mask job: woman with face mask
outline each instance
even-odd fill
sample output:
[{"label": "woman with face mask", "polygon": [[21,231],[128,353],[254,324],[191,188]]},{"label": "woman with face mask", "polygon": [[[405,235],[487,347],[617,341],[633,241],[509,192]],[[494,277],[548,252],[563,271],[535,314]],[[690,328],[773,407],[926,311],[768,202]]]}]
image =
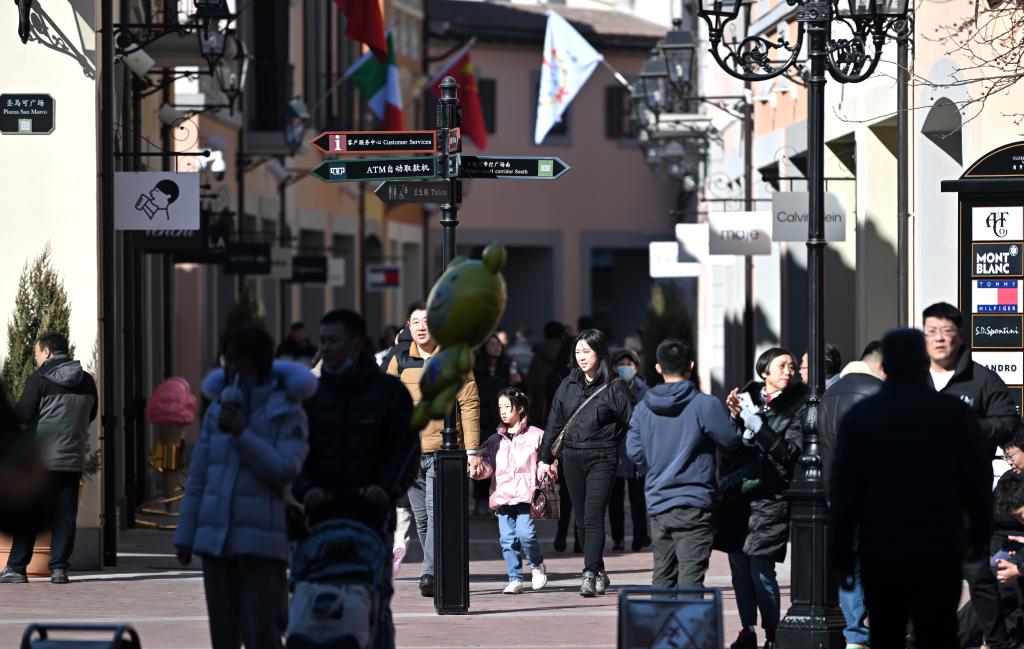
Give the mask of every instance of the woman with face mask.
[{"label": "woman with face mask", "polygon": [[[625,499],[628,487],[632,528],[632,550],[636,552],[650,545],[651,541],[648,531],[648,523],[644,493],[644,476],[638,473],[636,466],[627,456],[624,439],[619,445],[619,461],[614,480],[609,507],[609,517],[614,551],[624,551],[625,527]],[[636,353],[629,348],[618,350],[611,358],[617,374],[629,387],[634,405],[643,399],[648,387],[643,377],[639,374],[640,360]]]},{"label": "woman with face mask", "polygon": [[[754,367],[761,381],[753,381],[741,389],[733,389],[725,401],[730,413],[745,426],[744,442],[737,450],[721,456],[719,467],[719,509],[716,515],[716,534],[715,548],[728,553],[734,590],[743,628],[729,649],[757,649],[756,624],[759,610],[765,637],[764,649],[775,649],[775,633],[780,617],[780,594],[774,564],[784,562],[789,536],[790,510],[783,493],[787,490],[803,446],[803,429],[809,388],[797,378],[797,366],[791,353],[783,348],[770,348],[759,356]],[[741,406],[748,396],[748,408]]]},{"label": "woman with face mask", "polygon": [[[619,379],[612,366],[606,339],[602,332],[586,328],[574,339],[572,371],[558,388],[553,400],[547,428],[540,448],[542,464],[551,466],[558,460],[557,467],[542,467],[553,478],[556,471],[564,473],[576,517],[577,536],[583,548],[585,563],[580,595],[586,597],[605,594],[610,582],[604,567],[605,517],[618,460],[618,448],[626,433],[633,408],[633,402],[626,382]],[[560,445],[555,443],[561,434]]]}]

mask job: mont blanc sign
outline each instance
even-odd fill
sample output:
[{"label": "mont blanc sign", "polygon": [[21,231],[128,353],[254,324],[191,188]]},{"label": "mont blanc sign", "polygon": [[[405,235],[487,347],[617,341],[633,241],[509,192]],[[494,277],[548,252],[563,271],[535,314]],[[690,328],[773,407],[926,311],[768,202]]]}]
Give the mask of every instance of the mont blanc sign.
[{"label": "mont blanc sign", "polygon": [[[772,237],[773,241],[802,242],[808,239],[809,192],[775,192],[772,197]],[[846,213],[845,208],[837,195],[830,192],[825,192],[825,239],[830,242],[846,240]]]}]

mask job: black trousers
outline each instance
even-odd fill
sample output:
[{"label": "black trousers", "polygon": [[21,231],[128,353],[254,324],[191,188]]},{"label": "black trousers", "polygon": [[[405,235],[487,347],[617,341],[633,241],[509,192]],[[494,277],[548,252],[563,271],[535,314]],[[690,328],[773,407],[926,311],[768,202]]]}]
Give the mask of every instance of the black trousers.
[{"label": "black trousers", "polygon": [[203,557],[203,578],[209,622],[212,649],[239,649],[244,642],[246,649],[281,649],[287,624],[288,606],[287,562],[260,557],[243,555],[226,557]]},{"label": "black trousers", "polygon": [[1007,620],[1019,607],[1015,584],[999,584],[986,557],[977,561],[965,562],[963,566],[963,576],[968,584],[974,611],[984,637],[986,645],[989,649],[1011,649],[1017,647],[1017,642],[1009,635]]},{"label": "black trousers", "polygon": [[618,459],[617,448],[603,449],[584,449],[564,448],[562,465],[571,499],[576,512],[576,524],[577,536],[584,550],[584,570],[594,572],[604,569],[603,554],[605,542],[605,515],[608,505]]},{"label": "black trousers", "polygon": [[[79,488],[82,477],[82,472],[60,471],[53,471],[49,473],[50,489],[48,497],[55,507],[51,530],[51,559],[48,564],[51,571],[57,568],[67,569],[74,545],[79,497]],[[37,533],[31,531],[14,533],[8,564],[9,568],[24,573],[32,558]]]},{"label": "black trousers", "polygon": [[[559,470],[558,477],[560,504],[560,514],[557,526],[556,540],[565,543],[567,535],[572,519],[573,508],[571,498],[563,470]],[[574,537],[578,543],[579,539],[574,526]]]},{"label": "black trousers", "polygon": [[671,589],[701,588],[708,568],[715,532],[710,511],[689,507],[676,507],[651,517],[651,526],[654,562],[652,580],[652,586],[656,588]]},{"label": "black trousers", "polygon": [[609,506],[609,516],[612,538],[617,544],[625,541],[625,502],[627,487],[629,497],[633,540],[649,538],[644,491],[644,477],[633,478],[615,477],[613,484]]},{"label": "black trousers", "polygon": [[869,612],[871,644],[872,649],[905,649],[907,622],[912,622],[916,638],[914,646],[930,649],[959,649],[957,633],[957,611],[961,587],[961,567],[955,560],[917,565],[863,563],[862,571],[866,605]]}]

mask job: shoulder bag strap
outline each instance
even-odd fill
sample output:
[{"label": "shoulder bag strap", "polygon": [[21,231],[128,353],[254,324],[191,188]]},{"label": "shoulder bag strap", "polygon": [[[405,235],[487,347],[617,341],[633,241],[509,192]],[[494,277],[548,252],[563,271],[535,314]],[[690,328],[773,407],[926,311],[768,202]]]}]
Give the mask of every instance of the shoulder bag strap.
[{"label": "shoulder bag strap", "polygon": [[[577,415],[583,410],[585,406],[618,379],[613,379],[612,381],[603,385],[592,393],[589,397],[580,404],[572,414],[565,424],[553,443],[551,448],[560,450],[564,442],[564,436]],[[558,454],[553,450],[553,454]]]}]

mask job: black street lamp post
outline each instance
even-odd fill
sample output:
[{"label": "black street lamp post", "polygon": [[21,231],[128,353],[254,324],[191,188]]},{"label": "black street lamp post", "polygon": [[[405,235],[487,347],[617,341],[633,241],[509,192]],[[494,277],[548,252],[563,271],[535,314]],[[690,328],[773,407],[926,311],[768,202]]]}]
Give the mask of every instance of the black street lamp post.
[{"label": "black street lamp post", "polygon": [[[778,649],[811,649],[841,647],[843,620],[838,607],[836,589],[830,578],[827,542],[829,515],[825,498],[818,434],[819,405],[824,386],[824,168],[825,73],[842,83],[860,82],[868,78],[878,65],[886,39],[901,33],[907,19],[908,0],[850,0],[847,12],[840,12],[838,0],[786,0],[796,7],[798,34],[794,44],[781,34],[774,42],[757,34],[748,34],[740,40],[724,41],[724,28],[736,19],[742,2],[738,0],[703,0],[698,13],[708,26],[711,54],[726,73],[745,81],[762,81],[779,76],[796,66],[806,32],[808,39],[807,178],[809,187],[808,278],[809,338],[808,343],[810,392],[803,450],[791,487],[793,564],[791,606],[777,632]],[[838,39],[832,34],[837,25],[849,32]]]},{"label": "black street lamp post", "polygon": [[[435,608],[438,614],[468,614],[470,602],[468,571],[468,527],[467,452],[459,446],[455,410],[445,419],[441,447],[434,455],[435,480],[433,493],[434,517]],[[440,83],[441,97],[437,107],[438,174],[449,183],[449,200],[441,205],[442,247],[442,258],[445,268],[456,256],[456,228],[458,224],[458,207],[462,193],[458,155],[449,155],[449,131],[462,126],[458,95],[458,83],[449,75]]]}]

